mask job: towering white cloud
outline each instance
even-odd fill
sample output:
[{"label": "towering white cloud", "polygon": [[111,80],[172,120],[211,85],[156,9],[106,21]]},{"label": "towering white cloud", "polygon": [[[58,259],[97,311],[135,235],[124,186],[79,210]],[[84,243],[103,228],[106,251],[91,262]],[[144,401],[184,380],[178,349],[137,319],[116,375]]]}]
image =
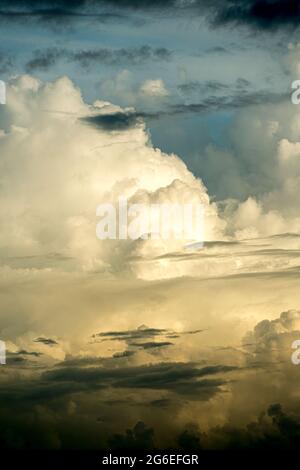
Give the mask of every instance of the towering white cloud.
[{"label": "towering white cloud", "polygon": [[127,111],[105,102],[97,101],[92,107],[84,103],[79,89],[65,76],[52,83],[43,83],[29,76],[24,76],[11,80],[8,86],[7,104],[1,115],[0,160],[1,170],[0,199],[1,227],[0,244],[1,256],[18,257],[56,254],[73,258],[76,268],[91,269],[118,269],[125,263],[129,253],[151,254],[152,246],[156,255],[174,250],[173,244],[164,244],[159,249],[148,241],[143,244],[143,249],[138,241],[134,245],[119,241],[102,242],[96,238],[96,207],[103,202],[116,202],[120,195],[137,200],[142,200],[147,206],[153,201],[179,203],[183,201],[202,203],[205,211],[205,238],[211,240],[219,237],[224,225],[218,217],[216,205],[210,201],[203,183],[195,178],[182,161],[176,155],[167,155],[152,147],[143,123],[139,121],[120,130],[109,130],[91,125],[85,118],[89,116],[126,115]]}]

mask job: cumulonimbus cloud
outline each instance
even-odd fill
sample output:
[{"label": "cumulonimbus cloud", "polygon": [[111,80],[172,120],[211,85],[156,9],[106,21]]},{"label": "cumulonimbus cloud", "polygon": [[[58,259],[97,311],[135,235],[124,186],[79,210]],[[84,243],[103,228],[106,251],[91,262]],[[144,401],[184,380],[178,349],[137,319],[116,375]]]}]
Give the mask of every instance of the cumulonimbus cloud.
[{"label": "cumulonimbus cloud", "polygon": [[[117,113],[126,116],[126,111],[105,102],[97,101],[92,107],[84,103],[80,92],[66,76],[51,83],[43,83],[29,76],[23,76],[8,83],[7,106],[3,109],[0,125],[2,131],[0,139],[1,155],[1,224],[4,228],[1,233],[0,242],[2,255],[11,256],[45,255],[51,253],[59,253],[78,261],[80,266],[87,269],[114,265],[114,255],[118,253],[117,265],[121,265],[130,253],[138,252],[141,257],[144,251],[151,252],[151,246],[146,242],[136,247],[111,241],[102,242],[96,238],[96,207],[103,202],[115,202],[121,195],[149,205],[153,202],[199,202],[206,210],[205,238],[209,240],[220,237],[223,225],[219,218],[215,204],[210,202],[206,189],[201,181],[196,179],[181,160],[176,155],[167,155],[152,146],[142,121],[134,122],[129,127],[109,128],[87,125],[93,114],[107,116]],[[163,253],[174,247],[163,245]]]}]

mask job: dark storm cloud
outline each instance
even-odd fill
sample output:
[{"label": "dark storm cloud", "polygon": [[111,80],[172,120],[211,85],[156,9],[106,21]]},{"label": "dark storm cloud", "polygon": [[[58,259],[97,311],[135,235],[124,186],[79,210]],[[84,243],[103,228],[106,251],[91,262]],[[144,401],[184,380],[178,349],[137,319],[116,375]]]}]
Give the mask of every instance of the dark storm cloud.
[{"label": "dark storm cloud", "polygon": [[22,349],[16,352],[12,352],[8,351],[6,355],[6,363],[7,367],[12,367],[16,366],[29,367],[29,368],[33,366],[33,364],[37,364],[39,363],[35,360],[43,356],[43,353],[35,351],[29,351]]},{"label": "dark storm cloud", "polygon": [[[81,18],[99,22],[104,24],[114,22],[132,22],[132,20],[126,14],[114,11],[98,11],[97,2],[92,2],[91,0],[70,2],[66,0],[40,0],[34,1],[26,0],[22,1],[18,0],[7,1],[3,0],[0,5],[0,20],[5,21],[12,21],[24,23],[33,20],[39,21],[52,26],[60,26],[67,27],[69,23]],[[133,21],[136,26],[142,25],[144,21],[137,19]]]},{"label": "dark storm cloud", "polygon": [[132,357],[135,353],[135,351],[130,350],[126,350],[124,351],[115,353],[114,355],[113,353],[113,359],[118,359]]},{"label": "dark storm cloud", "polygon": [[182,334],[192,335],[204,332],[204,331],[208,331],[207,330],[203,330],[197,329],[199,330],[194,330],[183,332]]},{"label": "dark storm cloud", "polygon": [[131,346],[136,347],[147,350],[147,349],[151,349],[167,347],[173,345],[174,343],[166,341],[157,342],[159,341],[155,342],[151,342],[135,343],[130,343]]},{"label": "dark storm cloud", "polygon": [[300,16],[300,4],[299,0],[230,0],[227,2],[218,2],[218,8],[216,13],[212,17],[213,21],[216,25],[229,24],[234,24],[247,25],[262,29],[276,29],[282,27],[298,27]]},{"label": "dark storm cloud", "polygon": [[81,357],[72,356],[68,357],[63,361],[58,363],[57,367],[63,368],[72,367],[70,368],[76,367],[105,366],[109,366],[113,362],[117,360],[129,358],[136,354],[136,351],[130,350],[126,350],[114,353],[111,357]]},{"label": "dark storm cloud", "polygon": [[[205,331],[201,329],[179,332],[167,329],[151,328],[145,326],[141,326],[138,328],[133,330],[115,331],[103,332],[93,335],[94,340],[100,339],[100,341],[125,341],[129,346],[138,347],[145,349],[150,349],[170,346],[174,344],[174,343],[167,341],[163,338],[172,339],[176,339],[186,335],[192,335],[201,333]],[[157,341],[153,341],[154,338]]]},{"label": "dark storm cloud", "polygon": [[[32,72],[38,70],[47,70],[56,65],[62,59],[71,63],[78,63],[81,67],[86,68],[96,64],[103,64],[113,66],[121,64],[140,65],[152,61],[169,61],[172,56],[172,51],[163,47],[153,48],[147,45],[136,48],[128,48],[116,49],[102,48],[73,51],[62,48],[50,48],[43,50],[37,50],[33,52],[33,57],[25,65],[27,71]],[[0,67],[1,65],[1,55],[0,57]]]},{"label": "dark storm cloud", "polygon": [[94,19],[99,15],[99,20],[108,9],[110,14],[118,14],[119,10],[145,11],[149,10],[160,14],[164,13],[169,15],[180,14],[196,15],[207,18],[208,22],[215,26],[230,25],[239,25],[251,27],[263,30],[271,30],[289,27],[294,28],[298,26],[300,15],[300,5],[299,0],[197,0],[191,2],[180,2],[176,0],[78,0],[71,2],[64,0],[22,0],[5,0],[1,2],[0,15],[7,19],[26,18],[30,17],[50,21],[54,19],[81,17],[90,17]]},{"label": "dark storm cloud", "polygon": [[30,356],[39,357],[44,354],[40,353],[42,352],[31,351],[21,350],[16,354],[21,355]]},{"label": "dark storm cloud", "polygon": [[121,131],[131,129],[142,123],[146,119],[158,119],[162,116],[167,115],[173,115],[173,112],[165,111],[148,112],[146,111],[138,112],[134,111],[126,112],[119,112],[119,111],[115,113],[103,114],[96,114],[89,116],[81,118],[80,117],[81,121],[93,126],[96,128],[103,129],[107,131]]},{"label": "dark storm cloud", "polygon": [[53,339],[49,338],[39,337],[35,339],[34,342],[41,343],[45,345],[50,346],[58,345],[58,342]]},{"label": "dark storm cloud", "polygon": [[[90,394],[94,392],[108,391],[124,389],[133,390],[141,390],[164,391],[198,400],[205,401],[222,391],[222,387],[228,383],[224,376],[240,369],[234,366],[218,365],[200,367],[192,363],[160,363],[129,367],[105,367],[101,365],[90,367],[54,367],[35,378],[14,380],[6,383],[2,383],[0,390],[0,404],[4,403],[8,406],[12,405],[18,406],[22,409],[28,405],[42,403],[70,397],[78,393]],[[25,358],[20,358],[20,362]]]},{"label": "dark storm cloud", "polygon": [[100,338],[108,340],[128,340],[141,339],[158,336],[164,334],[169,331],[165,329],[154,328],[150,328],[145,326],[141,326],[136,329],[130,330],[113,331],[101,332],[92,336],[95,338]]},{"label": "dark storm cloud", "polygon": [[167,348],[176,344],[169,339],[175,340],[185,335],[193,335],[201,333],[205,331],[200,329],[188,331],[178,332],[172,330],[155,328],[151,328],[144,326],[142,326],[134,330],[116,331],[111,331],[98,333],[92,336],[93,342],[114,341],[124,341],[126,344],[128,349],[120,353],[114,354],[113,358],[129,357],[137,352],[137,350],[147,350],[150,354],[153,350],[153,353],[157,352],[163,348]]},{"label": "dark storm cloud", "polygon": [[134,8],[145,8],[167,10],[174,12],[179,12],[196,13],[201,16],[205,16],[209,22],[215,26],[230,25],[238,25],[247,26],[263,30],[271,30],[280,28],[290,27],[294,28],[298,26],[300,17],[300,0],[197,0],[190,2],[179,2],[175,0],[160,0],[156,1],[146,0],[141,1],[135,0],[107,0],[105,3],[109,4],[126,6]]},{"label": "dark storm cloud", "polygon": [[132,113],[116,112],[118,113],[96,115],[83,118],[82,117],[82,121],[94,127],[102,129],[108,131],[121,131],[136,127],[136,126],[140,121],[140,117],[137,113]]},{"label": "dark storm cloud", "polygon": [[9,366],[20,365],[21,362],[22,364],[27,362],[27,358],[26,360],[23,356],[21,356],[11,353],[12,354],[8,354],[6,359]]},{"label": "dark storm cloud", "polygon": [[81,367],[94,366],[98,366],[102,365],[104,361],[104,357],[69,357],[71,358],[66,358],[64,361],[59,363],[58,366],[61,367]]},{"label": "dark storm cloud", "polygon": [[[78,383],[72,383],[72,387],[68,382],[48,383],[44,380],[37,380],[23,381],[15,381],[6,385],[1,384],[0,395],[0,404],[5,403],[8,405],[18,406],[21,408],[37,403],[42,403],[68,396],[72,394],[89,389]],[[100,385],[96,388],[100,389]]]},{"label": "dark storm cloud", "polygon": [[42,375],[42,383],[46,383],[50,384],[57,383],[69,384],[69,392],[83,390],[95,390],[108,387],[112,388],[162,390],[167,390],[180,395],[196,396],[198,400],[206,400],[213,396],[220,391],[220,387],[228,382],[223,378],[211,378],[209,377],[232,372],[239,370],[234,366],[219,365],[200,367],[192,363],[160,363],[133,367],[115,368],[106,368],[92,367],[84,368],[74,367],[53,369],[47,372]]}]

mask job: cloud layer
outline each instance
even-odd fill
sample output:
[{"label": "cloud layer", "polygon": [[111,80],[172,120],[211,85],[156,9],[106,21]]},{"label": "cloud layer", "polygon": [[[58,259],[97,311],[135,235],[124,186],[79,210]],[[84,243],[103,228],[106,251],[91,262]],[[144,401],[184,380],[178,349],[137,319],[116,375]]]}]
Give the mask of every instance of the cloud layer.
[{"label": "cloud layer", "polygon": [[[0,14],[6,20],[12,19],[17,20],[29,18],[33,18],[49,22],[61,19],[91,18],[103,20],[107,8],[112,8],[145,12],[149,11],[170,14],[180,14],[197,15],[207,18],[209,22],[215,26],[234,25],[240,25],[263,30],[272,30],[280,28],[297,28],[299,19],[300,9],[298,0],[230,0],[226,2],[219,0],[196,0],[189,2],[179,2],[175,0],[158,1],[146,0],[99,0],[95,1],[87,0],[82,0],[70,3],[65,0],[57,0],[53,2],[46,0],[41,0],[37,2],[15,0],[2,2]],[[112,19],[117,19],[118,15],[112,15]]]}]

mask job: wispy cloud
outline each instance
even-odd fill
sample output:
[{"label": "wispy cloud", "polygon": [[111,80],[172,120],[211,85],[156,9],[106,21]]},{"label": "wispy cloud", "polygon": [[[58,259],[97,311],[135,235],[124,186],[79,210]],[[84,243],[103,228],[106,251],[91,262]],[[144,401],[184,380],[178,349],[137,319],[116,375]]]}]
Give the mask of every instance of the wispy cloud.
[{"label": "wispy cloud", "polygon": [[112,66],[122,64],[139,65],[153,61],[169,61],[172,56],[172,51],[163,47],[153,48],[147,45],[145,45],[137,48],[108,49],[110,48],[85,49],[74,51],[61,48],[49,48],[45,50],[37,50],[33,52],[33,57],[27,62],[25,66],[28,72],[32,72],[38,70],[47,70],[56,65],[62,59],[68,62],[78,63],[81,67],[86,68],[96,64],[103,64]]}]

